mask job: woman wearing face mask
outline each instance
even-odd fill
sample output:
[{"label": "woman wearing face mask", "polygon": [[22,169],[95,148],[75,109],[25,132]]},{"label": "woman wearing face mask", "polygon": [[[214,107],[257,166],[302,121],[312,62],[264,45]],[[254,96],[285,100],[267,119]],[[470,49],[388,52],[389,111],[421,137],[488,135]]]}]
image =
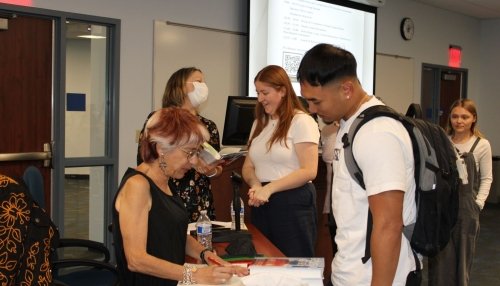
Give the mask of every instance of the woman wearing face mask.
[{"label": "woman wearing face mask", "polygon": [[[208,99],[208,88],[204,80],[203,73],[198,68],[192,67],[188,67],[179,69],[171,75],[166,85],[162,100],[162,107],[180,107],[187,110],[198,117],[198,118],[209,131],[210,137],[207,142],[211,145],[218,151],[220,151],[220,145],[219,132],[215,123],[199,114],[197,108]],[[169,185],[176,195],[181,197],[188,212],[190,222],[196,222],[200,214],[200,210],[206,210],[208,215],[211,220],[215,220],[215,211],[213,203],[213,195],[211,189],[210,178],[222,174],[222,167],[214,165],[206,165],[201,159],[199,163],[186,173],[183,178],[179,179],[170,178]],[[138,165],[143,161],[138,152],[137,159]]]}]

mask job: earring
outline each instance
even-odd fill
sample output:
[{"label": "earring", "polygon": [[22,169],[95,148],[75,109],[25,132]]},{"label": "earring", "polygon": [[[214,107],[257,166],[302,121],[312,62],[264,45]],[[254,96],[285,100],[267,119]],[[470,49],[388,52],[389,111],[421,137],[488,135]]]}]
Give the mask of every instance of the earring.
[{"label": "earring", "polygon": [[158,159],[159,159],[159,164],[160,170],[161,168],[164,173],[166,171],[164,170],[167,166],[167,162],[166,164],[163,152]]}]

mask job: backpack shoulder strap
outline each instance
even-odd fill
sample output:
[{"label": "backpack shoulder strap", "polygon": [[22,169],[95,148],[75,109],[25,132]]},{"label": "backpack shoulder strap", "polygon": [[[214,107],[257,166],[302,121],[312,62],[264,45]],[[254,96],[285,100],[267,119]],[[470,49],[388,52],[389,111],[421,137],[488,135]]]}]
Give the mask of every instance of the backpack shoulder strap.
[{"label": "backpack shoulder strap", "polygon": [[479,137],[477,137],[477,138],[473,144],[470,150],[469,149],[469,153],[473,153],[473,152],[478,144],[481,138]]},{"label": "backpack shoulder strap", "polygon": [[382,116],[390,117],[399,121],[403,122],[403,116],[390,107],[383,105],[377,105],[368,108],[361,112],[354,120],[350,127],[348,133],[343,134],[342,140],[344,151],[344,159],[349,173],[354,180],[361,186],[364,190],[365,188],[362,171],[359,167],[354,157],[352,150],[352,143],[356,134],[363,125],[367,122],[374,118]]},{"label": "backpack shoulder strap", "polygon": [[[344,151],[344,158],[346,166],[352,178],[365,190],[365,186],[362,171],[359,167],[354,157],[352,150],[352,143],[356,134],[364,124],[374,118],[382,116],[390,117],[403,122],[403,116],[388,106],[382,105],[377,105],[368,108],[361,112],[354,120],[347,133],[343,135],[342,139]],[[366,236],[365,251],[364,255],[361,259],[364,265],[371,257],[371,252],[370,245],[373,220],[370,210],[368,210],[367,225]]]}]

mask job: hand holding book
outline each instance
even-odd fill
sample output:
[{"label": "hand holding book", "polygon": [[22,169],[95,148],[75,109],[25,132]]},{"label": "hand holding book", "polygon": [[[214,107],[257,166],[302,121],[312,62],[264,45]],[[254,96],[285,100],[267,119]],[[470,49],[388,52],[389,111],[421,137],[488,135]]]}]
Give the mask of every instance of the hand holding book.
[{"label": "hand holding book", "polygon": [[219,165],[225,166],[231,164],[239,158],[245,155],[248,152],[245,150],[241,150],[241,148],[224,148],[218,153],[209,143],[205,142],[202,145],[202,149],[200,153],[200,158],[208,165],[214,164]]}]

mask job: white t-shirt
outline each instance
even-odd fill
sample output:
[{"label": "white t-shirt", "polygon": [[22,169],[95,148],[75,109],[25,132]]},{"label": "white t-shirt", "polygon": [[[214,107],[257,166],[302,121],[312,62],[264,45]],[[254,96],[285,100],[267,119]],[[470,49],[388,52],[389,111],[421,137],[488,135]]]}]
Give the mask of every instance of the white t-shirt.
[{"label": "white t-shirt", "polygon": [[[300,168],[299,160],[296,153],[295,144],[306,142],[319,143],[319,130],[318,125],[311,116],[302,112],[298,112],[293,118],[286,139],[287,148],[284,143],[279,142],[272,145],[268,152],[268,142],[277,128],[278,120],[271,120],[258,136],[254,138],[250,147],[248,154],[255,168],[255,173],[260,182],[269,182],[277,180]],[[254,122],[252,128],[252,134],[255,127],[256,122]]]},{"label": "white t-shirt", "polygon": [[[336,242],[338,246],[338,251],[332,263],[332,281],[334,285],[370,285],[372,273],[372,259],[363,264],[361,259],[364,255],[366,243],[367,217],[369,206],[367,197],[391,190],[401,190],[405,192],[403,206],[403,224],[407,225],[415,222],[416,216],[415,196],[414,163],[411,140],[404,126],[396,120],[386,117],[378,117],[366,123],[356,134],[352,147],[354,156],[363,173],[366,190],[362,189],[357,182],[351,178],[344,161],[344,153],[342,139],[343,135],[348,132],[352,123],[362,110],[370,106],[383,104],[374,97],[360,107],[360,108],[349,120],[340,122],[340,127],[336,139],[333,166],[334,177],[332,185],[332,209],[337,225]],[[414,257],[408,240],[402,235],[401,248],[398,266],[393,285],[405,285],[407,275],[411,271],[416,269]]]},{"label": "white t-shirt", "polygon": [[[484,138],[481,138],[473,152],[476,164],[477,169],[480,173],[480,183],[477,197],[476,198],[476,202],[481,209],[483,208],[486,200],[489,194],[491,185],[493,180],[492,165],[492,153],[490,144],[488,140]],[[461,144],[453,144],[458,149],[460,153],[469,152],[477,137],[472,135],[468,141]]]}]

